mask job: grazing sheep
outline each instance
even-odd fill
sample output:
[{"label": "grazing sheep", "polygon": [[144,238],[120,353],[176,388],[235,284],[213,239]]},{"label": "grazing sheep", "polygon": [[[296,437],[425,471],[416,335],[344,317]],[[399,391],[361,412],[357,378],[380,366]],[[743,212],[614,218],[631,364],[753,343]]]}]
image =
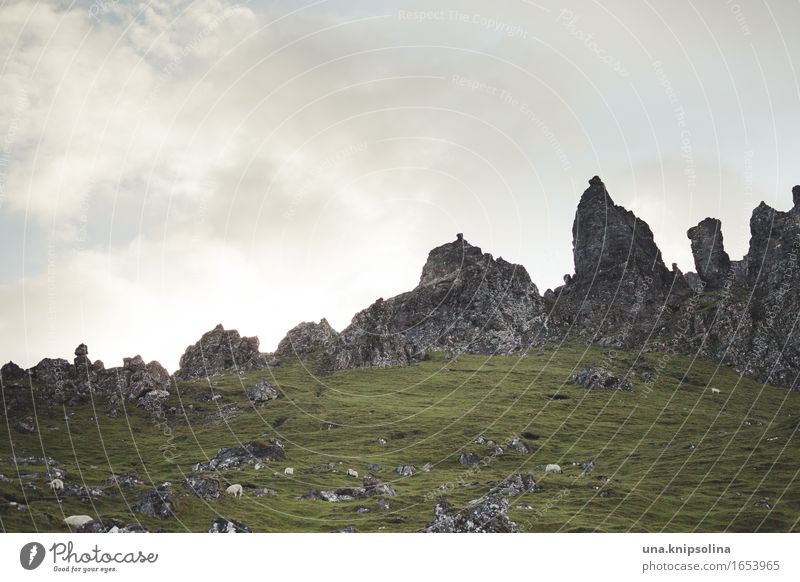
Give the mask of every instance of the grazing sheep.
[{"label": "grazing sheep", "polygon": [[294,473],[294,468],[290,467],[286,467],[288,468],[285,468],[284,473],[286,475],[293,475]]},{"label": "grazing sheep", "polygon": [[236,497],[240,497],[243,496],[243,488],[241,484],[234,484],[227,487],[226,492],[227,494],[232,495]]},{"label": "grazing sheep", "polygon": [[561,467],[557,464],[547,464],[545,468],[545,474],[560,474],[563,472],[562,471]]},{"label": "grazing sheep", "polygon": [[64,484],[62,480],[57,478],[51,480],[48,484],[50,487],[54,492],[61,491],[64,489]]},{"label": "grazing sheep", "polygon": [[71,515],[63,520],[65,524],[76,529],[89,522],[94,520],[92,517],[85,515]]},{"label": "grazing sheep", "polygon": [[347,471],[347,475],[353,477],[358,478],[358,472],[352,469],[348,469]]},{"label": "grazing sheep", "polygon": [[719,389],[715,388],[711,388],[711,391],[712,395],[715,394],[719,394],[722,392]]}]

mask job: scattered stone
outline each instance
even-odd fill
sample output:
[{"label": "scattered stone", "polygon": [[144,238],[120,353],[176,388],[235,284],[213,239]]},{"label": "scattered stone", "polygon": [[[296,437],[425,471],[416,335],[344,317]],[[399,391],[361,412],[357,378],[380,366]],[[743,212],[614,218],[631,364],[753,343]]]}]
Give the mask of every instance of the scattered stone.
[{"label": "scattered stone", "polygon": [[384,511],[390,510],[390,506],[389,502],[384,499],[377,499],[376,502],[376,506],[380,509]]},{"label": "scattered stone", "polygon": [[249,527],[242,523],[234,520],[230,520],[220,516],[218,516],[212,520],[208,533],[252,533]]},{"label": "scattered stone", "polygon": [[421,471],[427,473],[431,471],[433,467],[434,466],[430,463],[426,463],[421,467]]},{"label": "scattered stone", "polygon": [[382,468],[380,464],[374,463],[370,463],[366,465],[366,470],[370,472],[382,472]]},{"label": "scattered stone", "polygon": [[357,513],[362,514],[371,512],[370,508],[366,507],[358,507],[356,510]]},{"label": "scattered stone", "polygon": [[387,443],[386,439],[381,437],[377,439],[377,443],[382,446],[386,445]]},{"label": "scattered stone", "polygon": [[756,508],[769,510],[772,509],[772,505],[769,502],[768,498],[761,498],[760,500],[756,502],[755,506]]},{"label": "scattered stone", "polygon": [[135,475],[114,475],[106,481],[106,486],[117,487],[124,489],[132,489],[139,485],[143,484]]},{"label": "scattered stone", "polygon": [[514,533],[518,531],[517,524],[510,520],[508,516],[508,501],[502,497],[487,497],[480,500],[470,507],[458,511],[444,499],[440,498],[435,507],[433,520],[424,530],[429,533]]},{"label": "scattered stone", "polygon": [[579,476],[582,477],[586,477],[590,475],[595,470],[596,466],[595,462],[592,460],[580,463],[576,465],[582,467],[582,470]]},{"label": "scattered stone", "polygon": [[608,371],[597,368],[590,367],[582,370],[573,375],[571,379],[575,383],[587,389],[613,390],[632,391],[633,387],[631,383],[624,379]]},{"label": "scattered stone", "polygon": [[474,440],[474,444],[481,445],[482,445],[486,444],[486,440],[483,436],[479,436]]}]

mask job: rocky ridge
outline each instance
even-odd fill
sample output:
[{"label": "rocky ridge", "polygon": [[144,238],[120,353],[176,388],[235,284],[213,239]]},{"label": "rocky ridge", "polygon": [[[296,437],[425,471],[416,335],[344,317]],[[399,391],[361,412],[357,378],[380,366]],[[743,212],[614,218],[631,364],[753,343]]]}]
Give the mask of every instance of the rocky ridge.
[{"label": "rocky ridge", "polygon": [[[259,352],[259,339],[217,326],[184,352],[174,380],[193,380],[220,374],[268,368],[299,361],[319,375],[350,368],[406,366],[429,352],[496,354],[520,353],[548,342],[574,338],[600,346],[702,355],[720,361],[755,379],[787,387],[796,387],[800,368],[800,344],[796,322],[800,308],[800,186],[793,187],[793,208],[783,213],[761,202],[750,219],[751,238],[748,253],[736,262],[725,252],[721,221],[708,217],[687,231],[697,272],[682,273],[675,263],[668,269],[647,223],[614,202],[600,177],[594,176],[580,199],[573,226],[574,274],[565,275],[564,285],[541,295],[525,268],[483,252],[458,233],[456,240],[431,250],[415,289],[388,299],[382,298],[355,315],[349,326],[339,333],[326,321],[301,323],[286,334],[273,355]],[[15,386],[29,377],[44,387],[45,394],[66,403],[100,391],[114,403],[126,399],[154,411],[168,391],[171,377],[157,361],[145,364],[141,357],[126,358],[122,367],[105,370],[102,362],[89,360],[86,345],[79,345],[73,363],[48,357],[26,372],[11,362],[0,368],[2,383]]]}]

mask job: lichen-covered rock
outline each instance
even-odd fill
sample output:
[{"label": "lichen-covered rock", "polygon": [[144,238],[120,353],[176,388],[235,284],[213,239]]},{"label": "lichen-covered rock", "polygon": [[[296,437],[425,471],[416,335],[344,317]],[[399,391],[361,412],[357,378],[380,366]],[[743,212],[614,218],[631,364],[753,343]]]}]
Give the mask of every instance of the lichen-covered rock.
[{"label": "lichen-covered rock", "polygon": [[191,346],[187,347],[179,362],[180,368],[175,374],[176,380],[189,380],[208,377],[221,373],[261,369],[267,367],[267,360],[259,351],[259,341],[257,337],[241,337],[236,330],[225,330],[220,323],[212,330],[204,334],[198,342]]},{"label": "lichen-covered rock", "polygon": [[510,520],[508,514],[508,502],[503,496],[488,496],[477,501],[473,506],[460,510],[456,509],[443,498],[439,499],[434,509],[433,521],[426,527],[425,532],[430,533],[516,533],[518,529],[517,524]]}]

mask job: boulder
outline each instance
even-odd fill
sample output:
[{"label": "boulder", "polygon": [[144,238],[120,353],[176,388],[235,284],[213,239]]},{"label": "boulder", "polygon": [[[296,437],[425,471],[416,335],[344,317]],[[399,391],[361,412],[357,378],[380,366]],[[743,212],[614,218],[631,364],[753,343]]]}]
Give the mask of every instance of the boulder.
[{"label": "boulder", "polygon": [[159,490],[153,490],[143,495],[132,507],[133,511],[147,517],[154,518],[165,519],[173,517],[177,514],[173,499],[171,494],[167,492]]},{"label": "boulder", "polygon": [[260,380],[253,386],[247,389],[247,398],[253,403],[261,403],[278,398],[279,394],[278,390],[270,383],[264,380]]},{"label": "boulder", "polygon": [[480,463],[480,458],[476,455],[470,452],[461,452],[459,459],[460,464],[472,467],[478,466]]},{"label": "boulder", "polygon": [[398,475],[405,477],[414,475],[417,473],[417,469],[412,465],[401,465],[396,468],[395,471]]},{"label": "boulder", "polygon": [[220,484],[218,480],[198,477],[189,477],[184,480],[184,487],[196,496],[207,501],[212,501],[220,497]]}]

